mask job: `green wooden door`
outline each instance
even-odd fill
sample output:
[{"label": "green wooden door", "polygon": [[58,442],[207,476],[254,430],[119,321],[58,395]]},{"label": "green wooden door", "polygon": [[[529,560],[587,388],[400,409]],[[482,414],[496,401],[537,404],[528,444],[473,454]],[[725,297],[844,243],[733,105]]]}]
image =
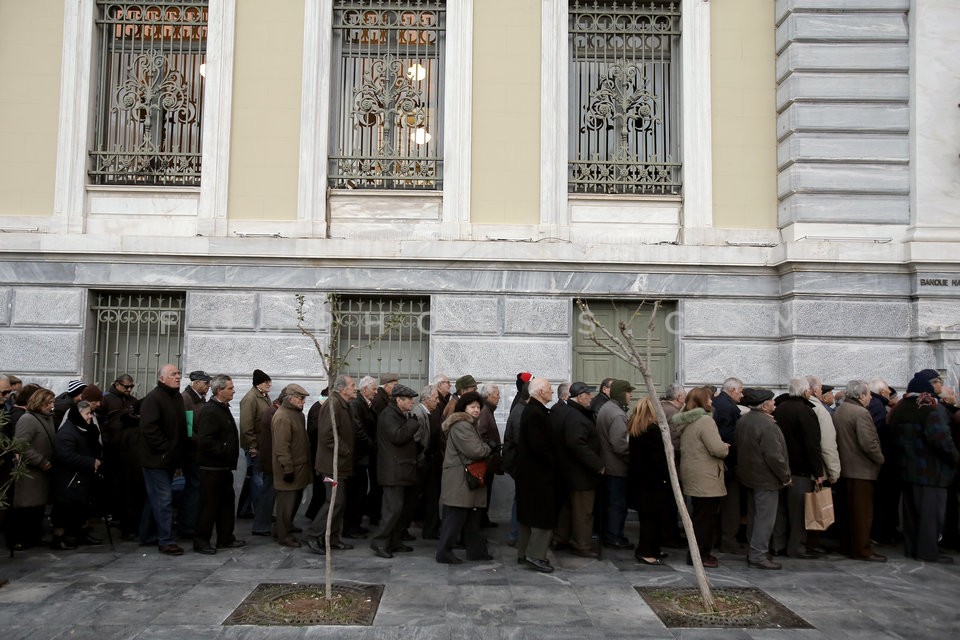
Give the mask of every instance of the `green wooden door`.
[{"label": "green wooden door", "polygon": [[[580,316],[580,310],[574,302],[573,379],[597,386],[604,378],[611,377],[630,381],[639,390],[633,394],[635,398],[639,397],[643,382],[639,371],[597,346],[589,337],[590,325],[584,323]],[[667,385],[676,381],[676,336],[667,329],[678,326],[675,317],[667,318],[677,310],[676,302],[664,302],[658,312],[650,348],[650,367],[658,392],[661,396]],[[637,310],[640,301],[626,301],[614,302],[593,300],[588,302],[595,317],[614,334],[619,336],[619,322],[628,320]],[[641,355],[646,354],[646,333],[653,304],[647,302],[631,324],[634,333],[637,348]],[[605,342],[610,342],[598,330],[596,335]]]}]

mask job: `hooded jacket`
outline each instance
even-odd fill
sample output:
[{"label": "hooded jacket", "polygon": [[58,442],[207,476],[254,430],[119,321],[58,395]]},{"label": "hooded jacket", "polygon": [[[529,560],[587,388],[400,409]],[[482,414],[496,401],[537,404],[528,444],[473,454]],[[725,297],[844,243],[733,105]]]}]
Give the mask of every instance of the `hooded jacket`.
[{"label": "hooded jacket", "polygon": [[476,420],[467,412],[454,412],[442,422],[442,428],[446,435],[446,447],[443,464],[440,502],[451,507],[482,508],[487,506],[487,494],[485,486],[470,490],[466,482],[464,466],[473,462],[486,459],[490,456],[491,449],[481,438],[477,428]]},{"label": "hooded jacket", "polygon": [[691,410],[678,412],[671,421],[680,429],[681,450],[680,465],[680,480],[685,494],[694,497],[717,497],[726,495],[724,476],[724,459],[728,456],[729,447],[720,437],[717,426],[710,413],[701,408],[696,408]]}]

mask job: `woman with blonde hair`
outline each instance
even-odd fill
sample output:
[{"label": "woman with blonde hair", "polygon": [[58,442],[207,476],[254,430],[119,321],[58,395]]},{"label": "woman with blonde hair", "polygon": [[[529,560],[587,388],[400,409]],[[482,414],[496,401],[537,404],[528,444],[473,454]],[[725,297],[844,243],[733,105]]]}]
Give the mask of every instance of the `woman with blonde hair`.
[{"label": "woman with blonde hair", "polygon": [[631,415],[629,423],[629,463],[627,483],[628,506],[639,514],[639,536],[634,555],[638,562],[647,565],[661,565],[667,554],[661,550],[661,537],[670,513],[669,502],[672,498],[665,450],[653,403],[648,396],[639,401]]},{"label": "woman with blonde hair", "polygon": [[[703,566],[712,569],[720,565],[717,560],[710,552],[713,541],[718,510],[722,497],[726,494],[723,459],[728,455],[729,447],[720,437],[718,428],[712,416],[712,395],[708,389],[698,387],[688,394],[683,411],[677,413],[671,421],[680,431],[681,452],[679,473],[684,493],[691,497],[693,509],[691,518]],[[688,557],[688,564],[692,564],[692,559]]]},{"label": "woman with blonde hair", "polygon": [[48,389],[40,389],[31,395],[26,405],[26,412],[18,419],[15,430],[15,438],[27,442],[27,447],[22,454],[27,464],[27,474],[18,478],[14,489],[13,510],[12,515],[15,522],[16,539],[15,548],[22,548],[39,544],[43,533],[43,522],[46,506],[51,503],[52,493],[50,483],[53,464],[54,441],[56,432],[54,422],[54,393]]}]

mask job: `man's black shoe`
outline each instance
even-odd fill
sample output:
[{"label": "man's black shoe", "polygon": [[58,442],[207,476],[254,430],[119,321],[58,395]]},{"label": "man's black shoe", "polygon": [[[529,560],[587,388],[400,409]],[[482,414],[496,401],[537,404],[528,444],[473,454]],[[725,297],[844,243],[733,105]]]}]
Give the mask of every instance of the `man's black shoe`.
[{"label": "man's black shoe", "polygon": [[367,533],[359,528],[355,530],[346,531],[343,533],[343,537],[354,539],[364,539],[367,537]]},{"label": "man's black shoe", "polygon": [[526,560],[526,565],[531,568],[539,572],[546,573],[551,573],[554,571],[554,567],[544,560],[540,560],[528,557]]},{"label": "man's black shoe", "polygon": [[370,547],[374,552],[376,556],[383,558],[394,558],[393,554],[385,548],[375,545],[371,544]]},{"label": "man's black shoe", "polygon": [[353,545],[340,541],[330,544],[330,548],[334,550],[350,550],[354,548]]},{"label": "man's black shoe", "polygon": [[210,545],[206,546],[194,545],[193,551],[206,555],[216,555],[216,549]]},{"label": "man's black shoe", "polygon": [[405,553],[414,551],[413,547],[407,546],[409,545],[399,544],[389,549],[392,553],[400,552]]},{"label": "man's black shoe", "polygon": [[312,537],[306,537],[305,543],[309,551],[316,554],[321,555],[325,555],[326,553],[325,547],[318,538]]}]

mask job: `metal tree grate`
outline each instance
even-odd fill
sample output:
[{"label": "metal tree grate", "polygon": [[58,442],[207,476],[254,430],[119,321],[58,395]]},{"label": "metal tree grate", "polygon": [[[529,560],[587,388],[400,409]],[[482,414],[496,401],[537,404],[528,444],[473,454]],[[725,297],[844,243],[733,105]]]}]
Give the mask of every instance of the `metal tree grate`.
[{"label": "metal tree grate", "polygon": [[384,589],[384,585],[333,583],[334,600],[325,601],[323,584],[261,583],[253,591],[222,624],[226,626],[234,625],[285,626],[347,625],[372,626]]},{"label": "metal tree grate", "polygon": [[759,589],[750,587],[733,587],[712,589],[718,608],[718,613],[702,612],[699,588],[691,587],[635,587],[637,592],[660,619],[667,628],[737,628],[760,629],[809,629],[814,627],[779,602]]}]

